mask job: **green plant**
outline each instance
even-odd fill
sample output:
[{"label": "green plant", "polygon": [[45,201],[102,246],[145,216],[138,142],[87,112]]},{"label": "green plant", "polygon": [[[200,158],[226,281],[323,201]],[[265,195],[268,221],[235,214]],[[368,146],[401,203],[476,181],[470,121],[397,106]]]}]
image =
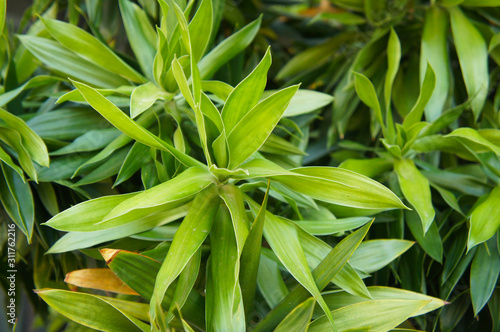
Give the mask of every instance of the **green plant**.
[{"label": "green plant", "polygon": [[[114,240],[118,241],[99,250],[109,268],[75,270],[65,276],[68,284],[126,294],[124,298],[69,291],[58,288],[36,290],[37,294],[55,310],[84,326],[113,331],[179,328],[209,330],[244,330],[248,324],[258,330],[296,328],[297,320],[306,327],[314,316],[310,329],[322,330],[327,323],[341,330],[374,326],[380,331],[395,327],[408,318],[439,308],[445,303],[438,299],[390,288],[367,289],[359,274],[382,267],[408,249],[412,243],[407,241],[375,240],[361,244],[371,224],[369,217],[340,220],[331,233],[342,233],[363,226],[341,241],[328,237],[324,241],[308,232],[306,223],[283,218],[290,217],[336,220],[329,208],[344,206],[381,211],[389,209],[406,208],[390,190],[376,182],[353,172],[331,167],[293,167],[297,160],[282,154],[304,154],[299,148],[282,137],[303,135],[294,122],[283,117],[308,113],[329,103],[330,99],[319,93],[299,90],[297,85],[276,91],[264,92],[271,60],[269,49],[251,73],[235,87],[218,81],[202,81],[252,41],[259,20],[221,43],[204,57],[205,49],[213,37],[207,26],[217,26],[212,1],[203,0],[188,23],[194,2],[185,5],[160,1],[160,25],[156,32],[150,28],[146,12],[129,1],[119,1],[127,35],[142,73],[135,69],[96,38],[73,25],[51,19],[57,11],[51,8],[38,21],[38,29],[31,35],[18,36],[22,45],[51,72],[70,78],[77,89],[61,96],[57,102],[67,104],[61,109],[51,105],[47,113],[26,115],[26,123],[7,112],[5,116],[16,120],[16,129],[23,128],[22,138],[43,137],[53,158],[50,168],[37,168],[35,173],[26,172],[36,181],[57,183],[85,197],[99,196],[54,215],[45,225],[68,233],[51,246],[49,253],[61,253],[79,249],[88,256],[98,258],[96,249],[85,249]],[[9,105],[25,90],[47,85],[58,93],[60,80],[52,77],[37,76],[1,97]],[[120,190],[104,196],[97,183],[117,174],[115,184]],[[369,257],[370,247],[387,246],[375,264]],[[53,194],[50,201],[43,197],[48,212],[57,212],[59,198]],[[120,94],[130,95],[130,117],[114,104],[124,105]],[[117,129],[110,128],[88,110],[87,103]],[[143,191],[138,193],[133,176],[140,168]],[[282,119],[281,136],[270,134]],[[301,99],[315,97],[313,105],[302,106]],[[325,316],[312,312],[317,301]],[[337,307],[338,298],[344,298],[348,306]],[[284,270],[290,293],[280,274],[280,267]],[[387,310],[394,313],[381,319],[379,314]],[[136,301],[138,296],[150,301],[150,305]],[[355,255],[359,244],[367,249]],[[334,291],[325,295],[319,293],[326,288]],[[38,280],[38,285],[51,285],[46,281]],[[354,313],[361,310],[364,321]],[[33,99],[42,99],[34,90]],[[82,177],[73,183],[70,177]],[[92,263],[90,257],[80,262]]]},{"label": "green plant", "polygon": [[[395,223],[385,229],[381,227],[372,233],[382,237],[405,238],[419,242],[390,270],[395,281],[389,279],[388,270],[374,276],[378,282],[401,285],[405,289],[425,292],[453,302],[433,319],[419,321],[422,328],[447,330],[498,330],[498,284],[499,270],[498,167],[499,128],[498,97],[498,1],[407,1],[395,2],[371,1],[365,2],[332,0],[306,11],[307,5],[268,7],[270,11],[285,13],[290,17],[289,27],[301,27],[297,22],[307,21],[325,28],[328,39],[295,55],[276,75],[288,85],[300,80],[332,93],[336,98],[330,113],[332,126],[314,126],[322,134],[304,150],[317,158],[307,158],[308,163],[324,163],[323,156],[330,153],[329,164],[355,171],[385,183],[396,193],[401,194],[415,211],[385,215]],[[357,210],[336,210],[337,215],[347,217],[361,214]],[[315,9],[313,21],[308,15]]]}]

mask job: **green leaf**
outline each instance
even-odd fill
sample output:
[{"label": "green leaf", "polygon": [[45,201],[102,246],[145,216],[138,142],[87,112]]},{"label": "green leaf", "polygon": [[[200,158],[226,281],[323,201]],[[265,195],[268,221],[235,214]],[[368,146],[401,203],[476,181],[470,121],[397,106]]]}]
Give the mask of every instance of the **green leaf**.
[{"label": "green leaf", "polygon": [[189,25],[189,35],[190,33],[192,51],[191,54],[195,63],[197,63],[202,57],[207,47],[211,37],[213,24],[212,23],[213,18],[212,5],[212,1],[208,0],[202,0],[199,6],[197,11],[194,16]]},{"label": "green leaf", "polygon": [[6,124],[10,128],[18,131],[21,136],[22,141],[23,145],[26,149],[32,159],[40,165],[47,167],[49,166],[49,158],[47,148],[45,144],[41,138],[22,120],[14,115],[0,108],[0,117]]},{"label": "green leaf", "polygon": [[292,86],[279,91],[256,105],[235,125],[233,130],[229,134],[227,139],[230,157],[229,168],[234,169],[241,164],[258,150],[264,143],[281,118],[292,97],[298,89],[298,86]]},{"label": "green leaf", "polygon": [[[414,315],[416,316],[424,314],[437,309],[445,305],[447,303],[440,299],[419,293],[413,292],[406,290],[396,288],[381,286],[370,286],[368,289],[374,300],[416,300],[429,301],[429,303]],[[365,302],[369,302],[369,299],[354,296],[344,291],[339,291],[337,290],[324,293],[325,300],[333,311],[334,310],[357,303]]]},{"label": "green leaf", "polygon": [[120,135],[120,131],[119,131],[114,128],[108,128],[104,129],[90,130],[81,136],[77,138],[71,143],[57,150],[49,153],[52,156],[65,155],[74,153],[94,151],[105,147]]},{"label": "green leaf", "polygon": [[2,163],[0,163],[2,172],[0,175],[0,199],[5,210],[9,216],[16,224],[25,235],[30,243],[33,234],[34,220],[34,203],[30,185],[11,168],[6,166]]},{"label": "green leaf", "polygon": [[[430,64],[427,64],[427,68],[425,74],[421,87],[419,96],[417,101],[411,110],[405,118],[403,124],[404,129],[408,130],[414,125],[422,120],[422,116],[425,108],[429,101],[432,97],[436,82],[436,76],[433,69]],[[430,119],[426,119],[430,121]]]},{"label": "green leaf", "polygon": [[254,302],[259,269],[259,265],[261,258],[262,238],[269,193],[270,181],[262,204],[258,212],[252,225],[241,254],[241,265],[239,277],[246,317],[252,312]]},{"label": "green leaf", "polygon": [[151,25],[145,12],[137,5],[128,0],[119,0],[119,6],[129,43],[145,76],[152,80],[153,80],[153,72],[152,67],[156,51],[156,35],[155,31]]},{"label": "green leaf", "polygon": [[[362,302],[332,311],[332,314],[340,331],[346,331],[360,329],[367,329],[371,332],[384,332],[396,327],[410,317],[415,316],[423,307],[427,306],[430,301],[422,300],[380,300],[378,301]],[[323,331],[329,326],[324,316],[312,322],[309,328],[309,332],[319,331]]]},{"label": "green leaf", "polygon": [[472,109],[476,120],[477,120],[484,105],[488,93],[489,85],[488,62],[488,51],[486,43],[481,34],[457,6],[449,9],[451,20],[451,24],[455,46],[459,60],[462,73],[469,97],[473,98],[472,105]]},{"label": "green leaf", "polygon": [[426,118],[429,122],[437,119],[441,114],[447,102],[450,89],[450,81],[451,77],[450,66],[447,43],[447,39],[449,20],[448,15],[445,10],[437,6],[430,6],[427,11],[422,37],[420,60],[420,75],[421,89],[425,88],[424,78],[428,70],[427,66],[430,65],[433,69],[435,73],[435,87],[431,97],[427,104],[425,111]]},{"label": "green leaf", "polygon": [[132,211],[141,210],[149,211],[147,209],[178,201],[189,198],[203,190],[213,183],[215,179],[211,174],[205,170],[198,167],[192,167],[183,172],[170,180],[129,198],[118,205],[106,215],[103,220],[109,220],[126,214]]},{"label": "green leaf", "polygon": [[200,75],[201,79],[209,78],[223,65],[247,47],[253,40],[260,28],[262,18],[260,16],[258,19],[252,22],[231,36],[227,38],[218,45],[205,56],[201,60],[199,63]]},{"label": "green leaf", "polygon": [[386,172],[392,170],[393,166],[391,161],[385,158],[372,158],[370,159],[350,159],[346,160],[339,165],[339,169],[340,168],[346,169],[360,174],[368,177],[373,178]]},{"label": "green leaf", "polygon": [[241,256],[243,248],[249,234],[249,224],[244,204],[243,195],[239,188],[230,184],[229,184],[219,187],[219,194],[225,203],[229,210],[234,230],[236,237],[236,243],[238,251],[238,257]]},{"label": "green leaf", "polygon": [[245,330],[245,320],[241,289],[238,281],[238,277],[240,272],[239,253],[229,210],[222,206],[214,223],[210,236],[211,244],[211,276],[212,290],[206,295],[214,298],[206,300],[212,304],[206,308],[212,312],[207,315],[207,324],[208,330],[219,331],[241,331]]},{"label": "green leaf", "polygon": [[74,82],[73,83],[92,107],[102,115],[117,128],[132,138],[144,144],[170,153],[182,163],[189,166],[204,165],[191,157],[181,152],[159,138],[135,122],[107,99],[94,89],[85,84]]},{"label": "green leaf", "polygon": [[313,235],[318,235],[322,236],[345,232],[362,226],[369,222],[372,219],[368,217],[352,217],[350,218],[344,218],[332,220],[307,220],[295,221],[296,224],[309,233]]},{"label": "green leaf", "polygon": [[432,223],[428,231],[424,235],[421,225],[418,214],[412,211],[405,211],[405,220],[412,234],[418,243],[426,253],[439,263],[442,263],[443,251],[443,245],[442,240],[437,227],[436,223]]},{"label": "green leaf", "polygon": [[500,226],[500,187],[497,186],[488,194],[486,199],[480,204],[473,209],[470,219],[470,226],[468,240],[468,250],[478,244],[486,241],[496,234]]},{"label": "green leaf", "polygon": [[265,88],[267,81],[267,73],[272,63],[270,49],[268,48],[263,58],[255,69],[240,83],[235,87],[229,95],[222,111],[222,117],[226,131],[230,134],[233,129],[249,112],[258,102]]},{"label": "green leaf", "polygon": [[158,99],[166,100],[171,99],[171,96],[166,94],[165,92],[160,89],[152,82],[148,82],[135,88],[131,95],[130,104],[130,117],[135,118],[151,107]]},{"label": "green leaf", "polygon": [[0,160],[2,161],[16,172],[23,180],[24,182],[24,175],[23,171],[19,166],[15,164],[11,157],[4,149],[0,147]]},{"label": "green leaf", "polygon": [[[321,296],[320,291],[323,287],[318,287],[314,277],[309,267],[302,247],[299,241],[297,231],[294,225],[279,218],[268,212],[266,214],[266,221],[264,224],[264,236],[272,249],[286,268],[293,276],[315,299],[325,312],[327,316],[331,316],[329,310]],[[330,318],[330,324],[335,329],[333,319]]]},{"label": "green leaf", "polygon": [[141,168],[145,164],[151,159],[150,152],[150,148],[138,142],[136,142],[130,150],[122,164],[117,176],[115,182],[113,186],[115,187],[121,183],[127,180]]},{"label": "green leaf", "polygon": [[6,12],[7,7],[6,4],[6,0],[1,0],[0,3],[0,35],[4,35],[3,34],[6,18]]},{"label": "green leaf", "polygon": [[32,78],[25,83],[18,87],[14,89],[8,91],[0,95],[0,106],[3,106],[18,96],[24,91],[34,88],[42,86],[61,81],[63,81],[63,79],[57,77],[44,75],[40,75]]},{"label": "green leaf", "polygon": [[95,64],[106,70],[135,82],[144,83],[146,79],[134,70],[104,44],[92,35],[75,25],[61,21],[41,17],[41,20],[50,34],[64,46],[86,60]]},{"label": "green leaf", "polygon": [[42,289],[35,292],[56,311],[76,322],[85,326],[99,330],[115,332],[122,331],[149,331],[149,326],[130,315],[121,310],[112,302],[108,302],[105,297],[99,297],[94,295],[63,290],[55,289]]},{"label": "green leaf", "polygon": [[[330,252],[320,264],[314,269],[313,274],[317,285],[319,289],[325,288],[334,277],[345,267],[347,262],[362,240],[365,236],[371,224],[370,223],[347,237],[336,246]],[[254,331],[258,332],[272,330],[291,310],[309,297],[309,293],[305,288],[298,286],[292,290],[280,304],[276,307],[255,327]],[[249,201],[251,208],[255,209],[251,201]]]},{"label": "green leaf", "polygon": [[398,72],[401,59],[401,44],[399,38],[397,34],[393,28],[391,28],[387,49],[388,62],[388,66],[387,73],[385,78],[384,87],[384,92],[385,106],[388,130],[391,131],[389,139],[391,142],[395,137],[394,126],[392,122],[391,102],[392,90],[395,78]]},{"label": "green leaf", "polygon": [[96,231],[76,232],[70,232],[59,239],[46,253],[56,253],[72,251],[76,249],[87,248],[104,242],[123,238],[150,230],[151,229],[169,223],[185,216],[191,204],[186,204],[179,207],[172,208],[162,212],[141,216],[131,219],[126,216],[120,219],[116,219],[113,221],[124,221],[113,227]]},{"label": "green leaf", "polygon": [[466,0],[460,4],[464,6],[479,7],[496,7],[500,6],[500,1],[498,0]]},{"label": "green leaf", "polygon": [[37,37],[26,35],[18,35],[18,37],[24,47],[34,56],[51,70],[62,75],[65,78],[69,76],[70,78],[85,82],[97,87],[110,88],[115,88],[120,86],[129,84],[127,80],[102,68],[99,66],[78,56],[58,43],[46,38]]},{"label": "green leaf", "polygon": [[372,240],[361,243],[357,249],[352,255],[349,261],[350,265],[356,269],[369,274],[379,270],[407,251],[414,243],[412,241],[392,239],[386,239],[382,240]]},{"label": "green leaf", "polygon": [[114,249],[99,249],[100,252],[109,268],[127,285],[148,301],[151,299],[153,293],[155,278],[161,266],[161,263],[146,256],[124,250]]},{"label": "green leaf", "polygon": [[402,159],[400,160],[395,160],[394,165],[395,172],[397,173],[400,186],[405,197],[416,210],[419,214],[423,229],[425,235],[434,220],[435,212],[433,207],[429,182],[419,171],[412,160],[408,159]]},{"label": "green leaf", "polygon": [[[271,309],[274,309],[286,296],[289,292],[287,287],[284,282],[279,267],[279,263],[272,257],[268,257],[274,255],[270,249],[262,248],[261,253],[257,278],[257,284],[260,292]],[[246,287],[243,284],[242,287]]]},{"label": "green leaf", "polygon": [[370,108],[374,110],[376,118],[381,127],[385,137],[388,137],[385,133],[385,126],[383,118],[382,113],[381,107],[378,99],[377,94],[373,85],[369,78],[362,74],[354,72],[355,78],[355,88],[358,95],[362,102]]},{"label": "green leaf", "polygon": [[[15,150],[17,154],[17,158],[20,165],[27,175],[36,182],[38,182],[38,178],[37,173],[30,157],[22,141],[21,135],[16,131],[12,129],[0,126],[0,141],[2,141]],[[47,170],[47,168],[44,169]],[[24,182],[24,176],[23,179]]]},{"label": "green leaf", "polygon": [[487,139],[482,136],[479,132],[471,128],[462,127],[464,128],[459,128],[455,130],[446,136],[444,137],[452,137],[456,138],[459,142],[465,143],[464,145],[471,147],[475,151],[477,151],[476,146],[480,147],[495,153],[500,157],[500,146],[494,144]]},{"label": "green leaf", "polygon": [[292,310],[275,329],[274,332],[306,332],[312,316],[314,309],[315,302],[314,298],[310,298],[299,305]]},{"label": "green leaf", "polygon": [[58,214],[43,224],[45,225],[61,231],[94,231],[93,226],[99,222],[119,204],[138,194],[136,193],[128,193],[130,194],[104,196],[91,200],[85,201],[74,206]]},{"label": "green leaf", "polygon": [[[284,113],[283,117],[291,117],[309,113],[322,108],[332,103],[334,99],[330,94],[323,93],[318,91],[303,89],[299,89],[294,96],[291,101]],[[264,94],[266,95],[267,90]]]},{"label": "green leaf", "polygon": [[[410,317],[414,316],[423,308],[428,305],[430,301],[426,300],[380,300],[376,301],[372,301],[355,304],[332,311],[333,316],[339,331],[348,331],[366,329],[371,332],[384,332],[396,327],[405,321]],[[325,317],[321,317],[310,324],[308,332],[325,331],[328,327],[328,323]]]},{"label": "green leaf", "polygon": [[369,178],[351,171],[339,168],[327,167],[304,167],[300,168],[292,169],[289,175],[279,176],[273,176],[273,179],[284,184],[291,189],[298,192],[319,200],[334,204],[365,209],[383,209],[406,208],[396,195],[384,186],[377,182]]},{"label": "green leaf", "polygon": [[474,315],[477,316],[478,314],[488,302],[496,286],[500,272],[500,257],[495,239],[493,238],[488,241],[479,247],[475,254],[474,258],[471,265],[470,280],[472,304],[474,311]]},{"label": "green leaf", "polygon": [[150,312],[151,318],[153,322],[162,319],[162,313],[157,312],[157,304],[161,303],[167,289],[182,271],[208,235],[211,228],[220,205],[220,200],[216,188],[211,187],[197,195],[188,214],[184,219],[174,237],[172,244],[157,276],[154,291],[154,295],[151,301]]},{"label": "green leaf", "polygon": [[[98,128],[106,129],[108,125],[107,121],[99,114],[88,108],[81,109],[77,108],[64,108],[35,116],[26,122],[30,127],[36,133],[41,137],[45,139],[66,140],[72,140],[89,132]],[[56,121],[59,126],[53,126]]]}]

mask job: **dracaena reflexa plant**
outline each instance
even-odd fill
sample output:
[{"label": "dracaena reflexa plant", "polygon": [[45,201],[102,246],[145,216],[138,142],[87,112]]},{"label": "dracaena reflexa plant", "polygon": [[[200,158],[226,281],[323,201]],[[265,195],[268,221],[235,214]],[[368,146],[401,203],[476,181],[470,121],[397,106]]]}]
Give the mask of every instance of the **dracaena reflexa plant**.
[{"label": "dracaena reflexa plant", "polygon": [[[332,38],[293,57],[277,75],[289,85],[300,79],[307,83],[323,84],[322,90],[336,95],[331,115],[330,139],[320,135],[321,144],[328,152],[327,141],[343,151],[332,154],[331,164],[358,172],[387,183],[394,192],[402,194],[414,210],[388,216],[402,224],[380,232],[386,236],[414,239],[419,243],[394,269],[404,288],[414,290],[426,289],[429,293],[454,302],[432,321],[418,320],[423,329],[439,328],[443,331],[453,331],[462,326],[476,326],[477,318],[496,329],[498,325],[498,312],[498,278],[500,274],[500,221],[498,217],[499,181],[498,167],[500,126],[498,107],[498,25],[499,20],[498,1],[399,1],[322,1],[321,6],[309,9],[289,7],[285,10],[307,20],[314,14],[316,21],[331,24]],[[360,214],[351,209],[341,211],[346,216]],[[427,276],[412,280],[414,275],[423,275]],[[338,33],[339,24],[347,26]],[[337,137],[346,138],[350,141],[338,141]],[[407,264],[410,259],[419,264]]]},{"label": "dracaena reflexa plant", "polygon": [[[320,331],[327,329],[339,330],[374,328],[381,331],[395,327],[408,318],[439,308],[445,303],[438,299],[394,289],[367,288],[355,268],[349,262],[371,225],[368,219],[346,220],[336,233],[364,226],[337,244],[326,242],[306,231],[297,223],[277,215],[279,208],[268,208],[270,200],[295,207],[298,214],[304,207],[329,214],[327,206],[334,205],[379,211],[406,208],[395,194],[375,181],[351,171],[330,167],[303,167],[286,169],[266,159],[258,151],[282,118],[299,86],[282,89],[261,100],[266,85],[271,56],[269,50],[254,70],[234,88],[226,86],[227,96],[219,109],[204,91],[197,54],[194,45],[195,39],[181,8],[174,4],[170,8],[176,15],[183,49],[187,52],[188,65],[183,66],[177,55],[172,58],[172,75],[193,117],[203,155],[200,161],[146,129],[128,116],[97,90],[81,82],[72,82],[86,102],[118,129],[136,141],[174,157],[177,172],[171,179],[142,192],[105,196],[81,203],[53,217],[46,225],[68,233],[53,245],[49,254],[86,248],[108,241],[133,236],[145,239],[172,238],[152,250],[139,254],[117,249],[100,249],[109,269],[74,271],[65,280],[73,285],[142,296],[150,305],[108,297],[50,289],[36,291],[53,308],[78,323],[98,329],[114,331],[180,328],[213,331],[244,331],[252,323],[260,331],[289,329],[298,325]],[[293,277],[292,291],[288,292],[278,269],[279,264]],[[265,297],[271,310],[262,308],[255,294]],[[251,322],[252,314],[266,311],[257,325]],[[341,289],[322,295],[322,291],[332,283]],[[259,188],[266,191],[262,204],[256,203]],[[280,294],[276,296],[268,287],[275,284]],[[402,243],[401,253],[407,250],[412,243]],[[312,312],[317,301],[322,314]],[[341,298],[351,305],[337,306]],[[391,313],[380,317],[383,312]]]}]

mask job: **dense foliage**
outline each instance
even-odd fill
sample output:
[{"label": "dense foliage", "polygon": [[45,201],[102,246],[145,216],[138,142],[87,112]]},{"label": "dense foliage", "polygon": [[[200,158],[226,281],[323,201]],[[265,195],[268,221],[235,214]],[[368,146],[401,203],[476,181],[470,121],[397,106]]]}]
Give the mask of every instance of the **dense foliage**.
[{"label": "dense foliage", "polygon": [[[8,305],[14,298],[18,332],[41,326],[45,331],[246,331],[500,331],[500,88],[500,0],[355,0],[289,1],[175,0],[63,1],[35,0],[18,24],[9,18],[5,0],[0,0],[0,61],[2,83],[0,98],[0,249],[2,254],[0,330],[12,330]],[[10,270],[16,270],[13,291]]]}]

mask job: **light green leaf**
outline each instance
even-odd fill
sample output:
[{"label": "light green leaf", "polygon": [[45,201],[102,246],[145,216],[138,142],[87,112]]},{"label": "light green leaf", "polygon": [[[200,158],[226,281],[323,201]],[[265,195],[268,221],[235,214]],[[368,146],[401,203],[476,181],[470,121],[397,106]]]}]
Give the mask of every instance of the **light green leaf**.
[{"label": "light green leaf", "polygon": [[461,3],[463,6],[480,7],[496,7],[500,6],[500,1],[498,0],[466,0]]},{"label": "light green leaf", "polygon": [[385,133],[385,126],[383,118],[382,113],[381,107],[378,99],[377,94],[373,85],[369,78],[362,74],[355,72],[355,88],[358,95],[362,102],[370,108],[374,110],[376,118],[381,127],[385,137],[388,137]]},{"label": "light green leaf", "polygon": [[240,271],[239,252],[236,239],[229,212],[225,207],[221,207],[217,218],[214,222],[213,228],[210,235],[211,243],[211,264],[212,292],[206,295],[214,297],[210,300],[211,306],[206,309],[212,311],[207,322],[208,330],[217,331],[245,331],[245,320],[241,289],[238,280]]},{"label": "light green leaf", "polygon": [[314,298],[310,298],[299,305],[292,310],[275,329],[274,332],[306,332],[312,316],[314,309],[315,302]]},{"label": "light green leaf", "polygon": [[229,95],[222,111],[222,117],[226,131],[230,134],[233,129],[249,112],[259,101],[267,83],[267,73],[271,64],[271,57],[270,48],[268,48],[263,58],[255,69],[240,83],[235,87]]},{"label": "light green leaf", "polygon": [[474,150],[477,151],[475,147],[479,146],[485,150],[488,150],[500,156],[500,146],[494,144],[487,139],[482,136],[479,132],[471,128],[463,127],[455,130],[446,136],[444,137],[454,137],[459,141],[470,147]]},{"label": "light green leaf", "polygon": [[350,218],[344,218],[332,220],[305,220],[295,221],[296,224],[309,233],[313,235],[318,235],[322,236],[345,232],[362,226],[369,222],[372,219],[368,217],[352,217]]},{"label": "light green leaf", "polygon": [[352,255],[349,261],[350,265],[356,269],[369,274],[379,270],[407,251],[414,243],[413,241],[390,239],[386,239],[382,240],[372,240],[361,243],[357,249]]},{"label": "light green leaf", "polygon": [[209,78],[223,65],[243,50],[250,44],[260,28],[262,18],[260,16],[258,19],[252,22],[231,36],[227,38],[212,50],[204,57],[203,57],[199,63],[200,75],[201,79]]},{"label": "light green leaf", "polygon": [[149,331],[149,326],[131,315],[126,313],[118,308],[115,303],[106,301],[106,297],[99,297],[89,294],[56,289],[42,289],[35,291],[45,302],[58,312],[76,322],[85,326],[99,330],[114,332],[125,331]]},{"label": "light green leaf", "polygon": [[488,195],[486,199],[473,210],[470,219],[470,225],[468,241],[468,250],[478,244],[486,241],[496,234],[500,226],[500,187],[496,186]]},{"label": "light green leaf", "polygon": [[230,213],[231,218],[233,225],[234,230],[236,237],[236,243],[238,251],[238,258],[241,254],[249,233],[249,224],[244,204],[243,195],[239,188],[231,184],[228,184],[223,186],[219,187],[219,194],[225,203]]},{"label": "light green leaf", "polygon": [[149,82],[135,88],[131,95],[130,104],[130,117],[135,118],[142,113],[148,109],[159,99],[168,100],[172,98],[172,96],[167,94],[156,86],[153,82]]},{"label": "light green leaf", "polygon": [[339,165],[339,169],[340,168],[346,169],[360,174],[368,177],[373,178],[386,172],[392,170],[393,166],[391,161],[386,158],[371,158],[369,159],[350,159],[346,160]]},{"label": "light green leaf", "polygon": [[127,64],[99,40],[87,32],[75,25],[61,21],[41,17],[41,20],[50,34],[64,46],[86,60],[95,64],[106,70],[135,82],[144,83],[146,79]]},{"label": "light green leaf", "polygon": [[0,3],[0,35],[3,35],[4,26],[5,26],[7,8],[6,4],[6,0],[1,0]]},{"label": "light green leaf", "polygon": [[211,187],[197,195],[188,214],[184,219],[174,237],[172,244],[157,276],[154,291],[154,295],[151,301],[150,313],[153,323],[162,318],[162,313],[157,312],[157,304],[161,303],[166,292],[171,284],[183,270],[188,262],[198,249],[208,235],[214,221],[216,215],[219,208],[220,200],[215,187]]},{"label": "light green leaf", "polygon": [[[392,90],[394,80],[398,72],[401,58],[401,44],[399,38],[397,34],[393,28],[391,28],[387,49],[388,63],[388,67],[384,85],[384,92],[385,106],[387,117],[392,119],[392,115],[389,114],[390,110]],[[389,127],[393,124],[388,123]]]},{"label": "light green leaf", "polygon": [[198,167],[192,167],[170,180],[145,191],[126,200],[117,206],[106,215],[103,220],[109,220],[126,214],[131,211],[150,208],[184,199],[190,197],[208,187],[215,179],[211,174],[205,170]]},{"label": "light green leaf", "polygon": [[234,169],[256,152],[264,143],[281,118],[292,97],[298,89],[298,86],[291,86],[291,87],[283,89],[257,104],[236,124],[233,130],[229,134],[227,139],[230,156],[229,168]]},{"label": "light green leaf", "polygon": [[221,81],[211,80],[205,80],[201,82],[203,91],[211,92],[212,93],[219,98],[224,101],[226,101],[229,95],[232,91],[234,88],[230,85],[226,83]]},{"label": "light green leaf", "polygon": [[423,83],[427,70],[427,65],[431,66],[435,73],[435,88],[429,101],[425,109],[425,116],[428,121],[434,121],[440,116],[444,109],[449,95],[451,74],[450,69],[450,62],[448,54],[447,40],[449,19],[446,11],[438,6],[430,6],[427,11],[422,37],[420,60],[420,80],[422,89],[426,85]]},{"label": "light green leaf", "polygon": [[18,131],[21,136],[22,141],[23,145],[26,149],[32,159],[40,165],[47,167],[49,166],[49,158],[47,148],[45,144],[41,138],[21,119],[10,113],[0,108],[0,117],[6,124],[10,128]]},{"label": "light green leaf", "polygon": [[56,253],[72,251],[72,250],[86,248],[109,241],[123,238],[150,230],[151,229],[169,223],[185,216],[191,204],[185,204],[185,205],[158,213],[138,217],[133,219],[123,218],[123,223],[114,227],[96,231],[76,232],[72,232],[68,233],[59,239],[46,253]]},{"label": "light green leaf", "polygon": [[488,302],[496,286],[500,272],[500,256],[497,246],[496,239],[493,238],[482,245],[478,247],[471,265],[470,283],[471,289],[471,297],[475,317],[479,313]]},{"label": "light green leaf", "polygon": [[69,76],[70,78],[85,82],[97,87],[110,88],[115,88],[120,86],[129,84],[127,80],[102,68],[94,63],[81,58],[56,42],[46,38],[37,37],[26,35],[19,35],[18,37],[24,47],[34,56],[51,70],[67,78]]},{"label": "light green leaf", "polygon": [[394,165],[395,172],[397,173],[400,186],[405,197],[416,210],[419,214],[424,232],[424,234],[428,231],[434,219],[435,211],[433,207],[429,182],[420,172],[416,167],[413,161],[409,159],[403,159],[399,160],[395,160]]},{"label": "light green leaf", "polygon": [[212,7],[212,1],[208,0],[202,0],[199,6],[197,11],[189,24],[189,32],[191,40],[191,45],[192,49],[191,54],[195,63],[197,63],[202,57],[209,43],[212,32],[212,22],[213,18]]},{"label": "light green leaf", "polygon": [[[349,331],[362,329],[366,329],[371,332],[384,332],[396,327],[405,321],[410,317],[414,316],[423,308],[428,305],[430,301],[426,300],[379,300],[377,301],[372,301],[355,304],[332,311],[333,316],[339,331]],[[328,322],[325,317],[321,317],[310,324],[308,332],[325,331],[328,327]]]},{"label": "light green leaf", "polygon": [[384,186],[377,182],[369,178],[351,171],[339,168],[327,167],[304,167],[291,170],[292,174],[283,176],[273,176],[273,179],[286,185],[291,189],[316,199],[335,204],[366,209],[383,209],[406,208],[396,195]]},{"label": "light green leaf", "polygon": [[181,152],[159,138],[135,122],[93,88],[81,83],[73,82],[73,83],[92,107],[102,115],[117,128],[132,138],[144,144],[161,150],[170,152],[173,156],[181,162],[189,166],[202,165],[202,164],[191,157]]},{"label": "light green leaf", "polygon": [[455,46],[459,60],[462,73],[469,97],[473,98],[472,105],[472,109],[476,120],[477,120],[484,105],[487,95],[489,87],[488,60],[488,52],[486,43],[481,34],[457,6],[449,9],[451,20],[451,24]]},{"label": "light green leaf", "polygon": [[[368,289],[374,300],[421,300],[429,301],[429,304],[422,308],[415,316],[421,315],[437,309],[445,305],[447,303],[441,299],[422,294],[401,289],[381,286],[370,286]],[[325,300],[333,311],[334,310],[357,303],[366,302],[371,301],[364,298],[356,297],[344,291],[332,291],[330,292],[324,293]]]},{"label": "light green leaf", "polygon": [[58,214],[43,224],[44,225],[63,231],[93,231],[92,226],[100,221],[119,204],[138,194],[136,193],[128,193],[130,194],[104,196],[91,200],[85,201],[74,206]]},{"label": "light green leaf", "polygon": [[128,0],[119,0],[119,6],[129,43],[145,76],[152,80],[153,80],[153,72],[152,67],[156,51],[156,33],[151,25],[145,12],[137,5]]}]

